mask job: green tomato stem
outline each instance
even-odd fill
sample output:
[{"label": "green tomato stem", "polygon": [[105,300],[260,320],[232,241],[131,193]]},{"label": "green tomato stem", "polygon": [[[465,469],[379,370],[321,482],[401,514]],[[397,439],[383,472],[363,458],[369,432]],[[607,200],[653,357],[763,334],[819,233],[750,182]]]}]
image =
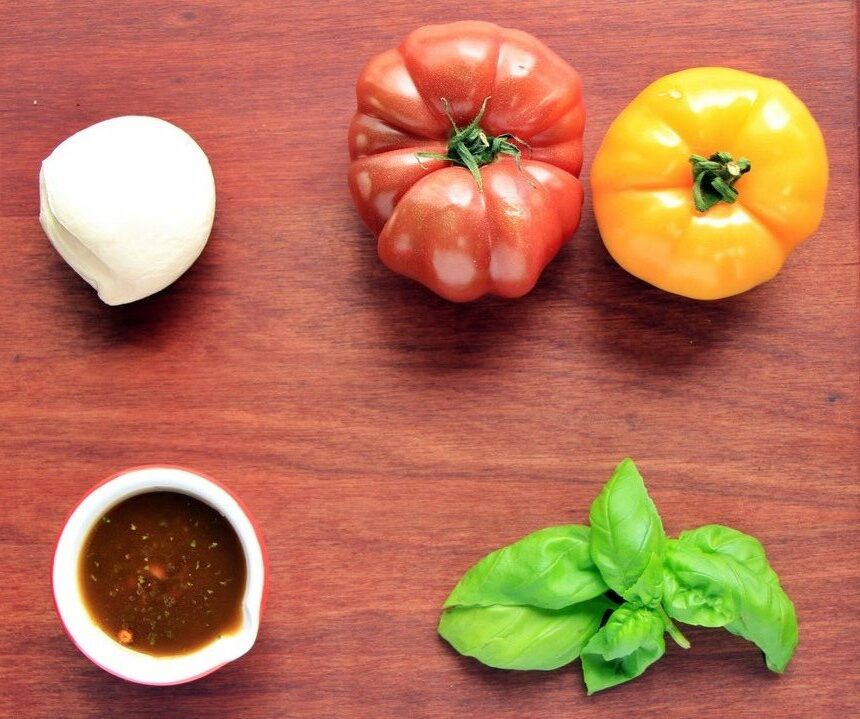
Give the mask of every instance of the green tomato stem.
[{"label": "green tomato stem", "polygon": [[694,181],[692,193],[696,209],[701,212],[705,212],[719,202],[734,203],[738,196],[738,191],[733,187],[743,174],[751,170],[751,162],[746,158],[733,159],[732,155],[726,152],[716,152],[707,158],[694,154],[688,159],[691,164]]},{"label": "green tomato stem", "polygon": [[483,102],[479,112],[467,126],[458,127],[451,113],[449,103],[442,97],[442,103],[452,127],[446,154],[425,152],[416,153],[419,159],[435,159],[453,163],[469,170],[479,188],[484,189],[479,168],[494,161],[498,155],[502,154],[514,157],[519,167],[521,151],[515,142],[525,145],[526,143],[510,133],[504,133],[497,136],[489,136],[480,128],[480,122],[484,115],[490,98],[486,97]]},{"label": "green tomato stem", "polygon": [[666,612],[662,605],[658,605],[657,611],[662,620],[667,631],[672,638],[682,649],[690,649],[690,643],[683,634],[673,622]]}]

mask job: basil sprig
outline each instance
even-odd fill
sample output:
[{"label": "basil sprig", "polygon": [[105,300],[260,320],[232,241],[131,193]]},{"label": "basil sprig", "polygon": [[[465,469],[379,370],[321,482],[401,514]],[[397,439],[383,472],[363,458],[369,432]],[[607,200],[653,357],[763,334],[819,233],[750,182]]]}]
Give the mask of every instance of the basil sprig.
[{"label": "basil sprig", "polygon": [[721,627],[758,645],[771,671],[783,673],[799,640],[794,606],[782,589],[760,543],[751,536],[717,524],[683,532],[677,539],[668,539],[655,506],[632,460],[623,459],[590,508],[589,524],[548,527],[485,556],[464,575],[445,602],[438,631],[458,652],[500,669],[551,670],[580,658],[588,694],[615,686],[641,675],[665,653],[665,632],[685,649],[690,645],[672,620],[705,627]]}]

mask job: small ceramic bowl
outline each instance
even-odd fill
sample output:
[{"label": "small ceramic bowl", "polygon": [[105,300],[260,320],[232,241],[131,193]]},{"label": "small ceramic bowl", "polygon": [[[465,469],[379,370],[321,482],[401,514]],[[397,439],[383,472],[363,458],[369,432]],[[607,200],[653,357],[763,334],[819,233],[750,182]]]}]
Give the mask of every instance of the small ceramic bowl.
[{"label": "small ceramic bowl", "polygon": [[[60,535],[55,549],[52,573],[53,594],[57,613],[68,635],[81,652],[102,669],[128,681],[150,685],[174,685],[196,680],[241,657],[251,649],[257,636],[265,601],[267,585],[267,564],[263,539],[253,519],[238,499],[224,487],[210,478],[189,470],[170,466],[145,466],[126,470],[111,477],[90,491],[73,510]],[[245,556],[247,573],[243,604],[243,620],[237,632],[220,638],[202,648],[188,654],[173,656],[154,656],[138,652],[121,645],[105,633],[91,617],[84,603],[78,577],[80,553],[92,527],[112,507],[129,497],[152,491],[174,491],[192,496],[208,504],[227,518],[239,537]]]}]

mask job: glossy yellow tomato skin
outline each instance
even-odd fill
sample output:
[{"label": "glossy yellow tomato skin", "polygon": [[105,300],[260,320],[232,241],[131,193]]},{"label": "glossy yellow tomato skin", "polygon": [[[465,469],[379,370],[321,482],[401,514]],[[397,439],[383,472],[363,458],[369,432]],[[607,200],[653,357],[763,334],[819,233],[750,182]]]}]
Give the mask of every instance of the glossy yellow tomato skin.
[{"label": "glossy yellow tomato skin", "polygon": [[[776,276],[791,251],[818,228],[822,216],[828,179],[826,148],[820,129],[802,101],[783,82],[727,68],[700,67],[668,75],[651,84],[622,111],[609,128],[594,161],[590,175],[594,208],[602,239],[613,258],[630,273],[666,291],[696,299],[713,300],[741,293]],[[735,186],[740,196],[732,205],[722,201],[702,213],[695,208],[692,195],[693,180],[689,158],[693,153],[707,157],[720,150],[751,161],[751,171],[740,178]]]}]

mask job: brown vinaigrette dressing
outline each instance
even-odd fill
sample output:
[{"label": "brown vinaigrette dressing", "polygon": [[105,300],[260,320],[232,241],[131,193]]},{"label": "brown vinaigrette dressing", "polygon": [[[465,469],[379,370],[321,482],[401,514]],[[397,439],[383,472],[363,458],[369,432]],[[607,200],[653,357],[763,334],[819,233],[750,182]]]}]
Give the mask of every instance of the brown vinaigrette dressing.
[{"label": "brown vinaigrette dressing", "polygon": [[84,544],[79,563],[79,581],[88,611],[101,628],[118,642],[140,652],[156,655],[172,655],[188,653],[240,628],[246,575],[245,559],[239,538],[228,520],[204,502],[177,492],[157,491],[134,496],[112,507],[93,527]]}]

